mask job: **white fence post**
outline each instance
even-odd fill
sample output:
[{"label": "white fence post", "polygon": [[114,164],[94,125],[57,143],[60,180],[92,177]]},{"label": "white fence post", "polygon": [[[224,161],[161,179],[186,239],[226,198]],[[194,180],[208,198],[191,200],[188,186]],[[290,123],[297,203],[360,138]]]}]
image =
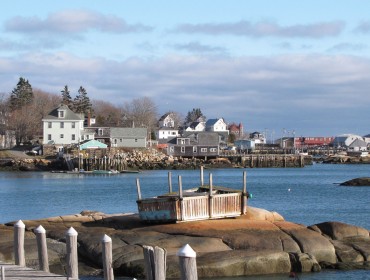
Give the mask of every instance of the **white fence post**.
[{"label": "white fence post", "polygon": [[68,231],[66,233],[66,241],[67,261],[67,275],[68,279],[78,279],[78,263],[77,242],[77,238],[78,234],[76,230],[72,227],[70,227]]},{"label": "white fence post", "polygon": [[181,276],[181,280],[197,280],[198,278],[197,272],[196,257],[196,252],[189,246],[191,245],[186,244],[185,246],[180,249],[177,253],[177,256],[179,256],[180,268]]},{"label": "white fence post", "polygon": [[104,276],[104,280],[114,280],[113,266],[112,261],[112,240],[108,235],[104,235],[101,241],[102,243],[102,254],[103,266]]},{"label": "white fence post", "polygon": [[46,234],[46,230],[41,226],[43,225],[39,225],[35,230],[37,242],[38,253],[39,265],[39,269],[46,272],[49,272],[48,253],[47,249]]},{"label": "white fence post", "polygon": [[25,266],[25,258],[24,245],[25,225],[20,219],[15,225],[14,223],[14,248],[15,264],[21,266]]}]

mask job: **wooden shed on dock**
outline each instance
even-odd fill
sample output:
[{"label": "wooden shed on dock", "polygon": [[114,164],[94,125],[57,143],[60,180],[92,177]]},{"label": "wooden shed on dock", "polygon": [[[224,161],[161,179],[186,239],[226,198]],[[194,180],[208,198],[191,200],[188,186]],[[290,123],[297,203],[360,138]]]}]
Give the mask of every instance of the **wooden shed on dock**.
[{"label": "wooden shed on dock", "polygon": [[141,194],[139,179],[137,179],[138,197],[137,203],[140,218],[144,221],[151,222],[175,222],[199,220],[214,219],[240,216],[246,213],[247,203],[246,178],[246,172],[243,173],[243,190],[237,190],[224,187],[214,187],[212,183],[212,174],[210,174],[210,184],[206,186],[202,184],[198,187],[184,191],[182,189],[181,176],[179,176],[179,193],[173,193],[171,183],[171,174],[169,171],[169,193],[155,197],[142,199]]}]

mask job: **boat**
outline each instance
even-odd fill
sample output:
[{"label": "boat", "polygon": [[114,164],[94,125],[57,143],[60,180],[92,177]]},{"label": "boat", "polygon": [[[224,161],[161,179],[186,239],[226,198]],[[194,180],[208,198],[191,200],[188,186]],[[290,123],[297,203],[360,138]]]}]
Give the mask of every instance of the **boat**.
[{"label": "boat", "polygon": [[94,170],[93,169],[92,174],[119,174],[120,172],[116,170]]},{"label": "boat", "polygon": [[140,171],[138,170],[124,170],[120,171],[120,173],[140,173]]}]

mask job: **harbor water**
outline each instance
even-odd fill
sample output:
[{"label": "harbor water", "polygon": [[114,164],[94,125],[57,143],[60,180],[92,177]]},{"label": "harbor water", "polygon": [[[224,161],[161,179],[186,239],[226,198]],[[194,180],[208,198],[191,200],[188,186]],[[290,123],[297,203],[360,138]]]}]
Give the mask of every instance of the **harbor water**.
[{"label": "harbor water", "polygon": [[[370,177],[370,165],[337,165],[315,164],[301,168],[265,168],[243,169],[205,169],[204,174],[204,179],[207,184],[209,174],[212,173],[214,185],[231,187],[237,189],[242,189],[243,183],[243,171],[247,171],[247,189],[253,196],[248,202],[250,206],[261,208],[280,213],[286,220],[306,225],[310,225],[326,221],[337,221],[364,227],[370,230],[370,187],[340,187],[338,183],[358,177]],[[135,179],[140,178],[142,197],[149,197],[158,195],[168,190],[167,170],[163,170],[134,173],[103,175],[84,175],[38,172],[0,172],[0,223],[4,223],[17,220],[35,219],[79,213],[83,210],[94,210],[106,213],[130,213],[137,212],[136,201],[137,197]],[[370,279],[369,271],[327,271],[299,275],[300,279]],[[184,189],[200,185],[199,170],[171,170],[172,176],[173,190],[177,191],[177,177],[181,176]],[[286,275],[245,277],[233,278],[219,278],[223,280],[252,279],[287,279]]]}]

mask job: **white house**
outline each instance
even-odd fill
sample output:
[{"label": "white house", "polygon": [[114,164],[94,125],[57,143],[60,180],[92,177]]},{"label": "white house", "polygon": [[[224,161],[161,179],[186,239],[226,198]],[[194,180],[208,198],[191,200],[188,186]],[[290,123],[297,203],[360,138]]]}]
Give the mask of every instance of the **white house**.
[{"label": "white house", "polygon": [[205,125],[205,129],[206,131],[221,132],[228,132],[227,125],[222,117],[217,119],[211,119],[207,120],[206,124]]},{"label": "white house", "polygon": [[62,104],[57,108],[51,111],[46,117],[42,119],[43,125],[43,144],[49,144],[62,145],[75,144],[79,143],[82,132],[84,128],[84,119],[82,118],[71,110],[66,105]]},{"label": "white house", "polygon": [[364,141],[364,138],[361,136],[353,134],[343,134],[335,137],[332,143],[334,147],[341,148],[348,148],[354,141],[358,139]]},{"label": "white house", "polygon": [[162,128],[158,128],[155,132],[156,138],[157,140],[164,139],[170,139],[168,138],[178,137],[179,135],[178,129],[177,129],[170,127],[160,127]]},{"label": "white house", "polygon": [[159,119],[158,123],[158,127],[167,127],[174,128],[175,126],[175,121],[173,115],[173,113],[166,113]]},{"label": "white house", "polygon": [[204,122],[200,122],[196,121],[197,122],[193,122],[185,128],[185,131],[205,131],[205,124]]},{"label": "white house", "polygon": [[157,140],[164,139],[170,139],[179,136],[179,132],[177,128],[175,127],[175,123],[174,114],[172,113],[166,113],[159,119],[158,124],[158,130],[157,128],[155,132],[156,138]]}]

